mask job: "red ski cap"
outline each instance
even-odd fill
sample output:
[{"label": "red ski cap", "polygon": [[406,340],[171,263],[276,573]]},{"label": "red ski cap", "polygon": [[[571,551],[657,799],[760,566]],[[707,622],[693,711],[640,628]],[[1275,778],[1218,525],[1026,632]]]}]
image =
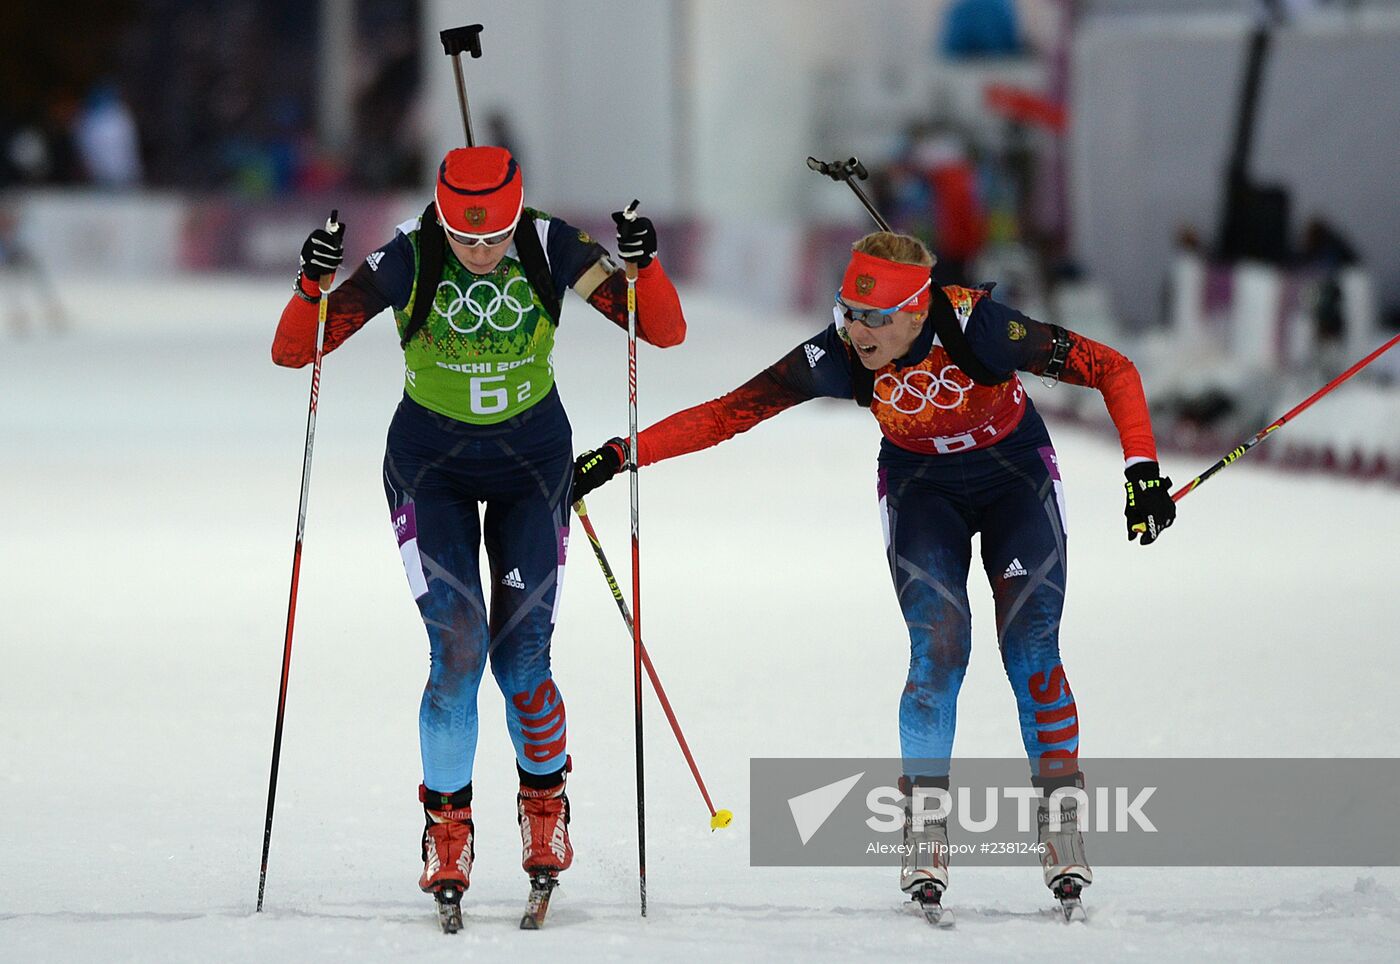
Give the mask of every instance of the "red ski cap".
[{"label": "red ski cap", "polygon": [[512,229],[523,211],[523,182],[519,166],[507,149],[494,146],[457,148],[448,152],[440,165],[435,194],[437,212],[442,223],[455,233],[476,237],[488,237]]}]

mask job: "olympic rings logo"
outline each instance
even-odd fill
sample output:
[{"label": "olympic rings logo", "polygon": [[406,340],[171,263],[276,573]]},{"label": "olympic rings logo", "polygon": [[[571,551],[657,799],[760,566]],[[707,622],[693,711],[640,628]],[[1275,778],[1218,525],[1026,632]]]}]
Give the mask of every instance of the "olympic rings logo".
[{"label": "olympic rings logo", "polygon": [[[476,333],[484,323],[497,331],[509,332],[519,327],[533,307],[533,296],[527,278],[516,276],[508,281],[502,290],[490,279],[480,279],[470,283],[465,292],[451,280],[443,280],[438,286],[434,296],[447,288],[452,296],[446,306],[437,309],[454,331],[464,334]],[[495,316],[503,309],[516,313],[509,325],[499,324]],[[512,286],[518,283],[525,286],[526,294],[523,302],[512,293]],[[454,319],[465,310],[472,320],[467,327],[459,326]],[[479,298],[477,291],[484,288],[487,292]]]},{"label": "olympic rings logo", "polygon": [[[878,401],[890,406],[901,414],[912,415],[922,411],[929,405],[942,410],[950,410],[959,407],[975,384],[969,379],[966,384],[961,384],[949,374],[957,371],[956,365],[949,364],[936,374],[931,371],[919,369],[909,372],[900,378],[890,373],[883,374],[874,382],[874,395]],[[952,393],[952,400],[945,400],[945,392]]]}]

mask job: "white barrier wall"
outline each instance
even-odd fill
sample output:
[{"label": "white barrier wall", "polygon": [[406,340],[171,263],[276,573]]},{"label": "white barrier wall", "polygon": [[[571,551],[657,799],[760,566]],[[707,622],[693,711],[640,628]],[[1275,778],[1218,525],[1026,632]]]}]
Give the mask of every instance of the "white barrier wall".
[{"label": "white barrier wall", "polygon": [[[801,210],[814,176],[802,165],[833,105],[820,99],[819,75],[843,64],[928,69],[945,0],[625,0],[601,4],[580,0],[477,0],[469,6],[445,0],[432,0],[424,5],[424,113],[432,158],[461,143],[461,124],[449,59],[442,55],[438,31],[471,21],[485,24],[482,59],[463,59],[477,135],[489,110],[506,111],[522,147],[532,202],[565,210],[596,208],[604,199],[640,197],[653,212],[723,218],[786,218]],[[847,152],[862,153],[862,145],[849,145]]]},{"label": "white barrier wall", "polygon": [[547,3],[530,0],[478,0],[470,5],[441,0],[425,3],[421,85],[428,163],[424,184],[431,184],[443,152],[463,144],[462,124],[450,59],[443,54],[438,31],[475,22],[484,24],[481,59],[461,56],[477,143],[494,143],[487,122],[493,111],[505,115],[524,169],[529,204],[548,210],[578,209],[585,200],[589,207],[641,198],[652,213],[670,211],[679,195],[677,180],[677,121],[671,94],[676,55],[670,2],[587,3],[574,0]]},{"label": "white barrier wall", "polygon": [[179,247],[189,203],[185,195],[172,193],[136,192],[125,194],[107,194],[95,191],[42,190],[17,193],[10,198],[19,222],[21,240],[52,272],[60,266],[108,274],[147,275],[168,273],[179,268]]},{"label": "white barrier wall", "polygon": [[[1083,22],[1074,43],[1071,130],[1072,204],[1076,253],[1112,291],[1118,313],[1143,325],[1155,320],[1155,297],[1178,225],[1193,225],[1205,240],[1216,234],[1250,18],[1237,16],[1110,17]],[[1400,302],[1400,198],[1394,187],[1400,180],[1400,17],[1386,11],[1352,15],[1320,16],[1286,27],[1277,34],[1262,82],[1251,172],[1258,181],[1283,184],[1291,191],[1294,241],[1308,217],[1322,215],[1355,242],[1376,279],[1381,302]]]}]

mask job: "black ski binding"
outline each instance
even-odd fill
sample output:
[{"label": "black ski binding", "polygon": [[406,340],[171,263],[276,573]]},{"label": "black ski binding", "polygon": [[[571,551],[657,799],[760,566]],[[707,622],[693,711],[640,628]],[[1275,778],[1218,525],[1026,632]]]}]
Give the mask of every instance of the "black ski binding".
[{"label": "black ski binding", "polygon": [[928,923],[941,928],[951,928],[955,922],[952,913],[941,904],[942,889],[933,881],[926,881],[911,893],[911,901],[916,904]]},{"label": "black ski binding", "polygon": [[1060,906],[1060,911],[1066,923],[1087,921],[1087,914],[1081,902],[1081,895],[1083,887],[1081,879],[1072,875],[1066,875],[1056,879],[1052,884],[1051,889]]},{"label": "black ski binding", "polygon": [[434,891],[440,926],[445,934],[454,934],[461,930],[462,926],[461,901],[463,894],[462,889],[452,884],[447,884]]}]

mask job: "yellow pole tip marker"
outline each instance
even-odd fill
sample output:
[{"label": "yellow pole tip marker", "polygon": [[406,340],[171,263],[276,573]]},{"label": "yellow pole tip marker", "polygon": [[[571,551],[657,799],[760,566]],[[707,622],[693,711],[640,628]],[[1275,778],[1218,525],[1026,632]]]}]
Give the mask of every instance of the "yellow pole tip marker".
[{"label": "yellow pole tip marker", "polygon": [[729,826],[733,818],[732,812],[726,809],[721,809],[714,814],[711,819],[710,824],[712,831]]}]

